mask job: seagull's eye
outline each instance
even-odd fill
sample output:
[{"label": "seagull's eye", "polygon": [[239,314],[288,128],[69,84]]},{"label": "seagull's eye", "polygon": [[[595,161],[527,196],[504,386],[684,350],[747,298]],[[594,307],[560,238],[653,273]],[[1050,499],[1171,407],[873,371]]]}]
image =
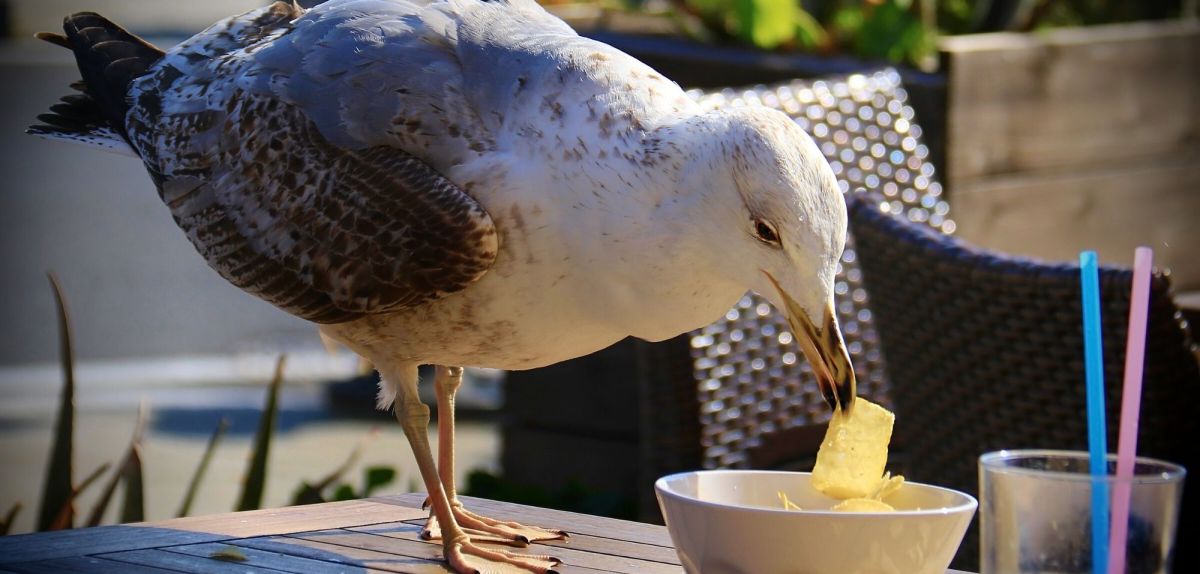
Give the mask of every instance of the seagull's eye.
[{"label": "seagull's eye", "polygon": [[774,227],[767,221],[760,219],[754,219],[755,236],[761,241],[768,244],[777,246],[781,243],[778,234]]}]

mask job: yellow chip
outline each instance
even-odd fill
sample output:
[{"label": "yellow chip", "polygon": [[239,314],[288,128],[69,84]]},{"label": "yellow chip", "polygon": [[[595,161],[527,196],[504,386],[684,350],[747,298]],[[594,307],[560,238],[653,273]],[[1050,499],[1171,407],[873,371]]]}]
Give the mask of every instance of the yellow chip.
[{"label": "yellow chip", "polygon": [[885,409],[860,397],[856,399],[851,414],[847,417],[840,409],[835,411],[822,444],[818,452],[815,466],[812,473],[812,486],[829,497],[841,499],[871,498],[881,486],[881,480],[887,460],[888,448],[895,416]]},{"label": "yellow chip", "polygon": [[785,492],[781,491],[778,491],[777,494],[785,510],[791,510],[802,511],[803,509],[790,501]]},{"label": "yellow chip", "polygon": [[888,504],[879,500],[868,498],[852,498],[844,500],[832,507],[832,510],[844,512],[894,512],[895,508]]},{"label": "yellow chip", "polygon": [[899,489],[904,484],[904,477],[899,475],[893,476],[888,471],[883,477],[876,493],[871,498],[879,500],[886,498]]}]

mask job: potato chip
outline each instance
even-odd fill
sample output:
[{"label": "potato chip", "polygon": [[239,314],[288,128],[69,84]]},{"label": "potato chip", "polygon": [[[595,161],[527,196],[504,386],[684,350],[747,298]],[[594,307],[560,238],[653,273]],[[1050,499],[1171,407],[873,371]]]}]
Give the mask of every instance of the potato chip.
[{"label": "potato chip", "polygon": [[781,491],[778,491],[777,494],[785,510],[791,510],[802,511],[803,509],[790,501],[785,492]]},{"label": "potato chip", "polygon": [[817,455],[816,463],[812,473],[812,486],[829,497],[841,499],[870,498],[888,485],[881,483],[887,460],[888,448],[895,416],[885,409],[860,397],[856,400],[850,416],[838,409],[834,414]]},{"label": "potato chip", "polygon": [[894,512],[895,508],[888,504],[879,500],[871,498],[851,498],[842,501],[836,505],[831,510],[845,512]]},{"label": "potato chip", "polygon": [[876,492],[871,498],[882,500],[899,489],[904,484],[904,477],[899,475],[892,476],[890,472],[885,473],[879,486]]}]

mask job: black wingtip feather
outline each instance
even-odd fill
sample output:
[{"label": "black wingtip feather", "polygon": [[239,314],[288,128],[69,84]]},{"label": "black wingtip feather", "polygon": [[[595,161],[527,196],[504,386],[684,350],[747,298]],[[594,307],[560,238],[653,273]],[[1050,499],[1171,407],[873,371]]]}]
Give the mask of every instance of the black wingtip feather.
[{"label": "black wingtip feather", "polygon": [[38,120],[43,123],[26,128],[27,134],[76,140],[112,148],[121,144],[115,137],[129,141],[123,122],[129,105],[126,94],[132,81],[142,75],[164,55],[163,51],[94,12],[79,12],[64,18],[63,27],[65,35],[48,32],[35,33],[35,38],[69,49],[74,53],[82,78],[69,86],[80,93],[66,95],[49,109],[51,113],[38,115]]},{"label": "black wingtip feather", "polygon": [[64,36],[60,34],[48,32],[38,32],[34,34],[35,38],[70,50],[72,47],[68,39]]},{"label": "black wingtip feather", "polygon": [[87,124],[78,120],[55,114],[44,114],[37,115],[37,119],[49,125],[69,130],[82,131],[86,130]]},{"label": "black wingtip feather", "polygon": [[94,100],[85,94],[69,94],[60,98],[60,102],[73,106],[87,106],[96,107],[96,104]]},{"label": "black wingtip feather", "polygon": [[88,99],[80,102],[62,102],[54,104],[49,108],[52,113],[63,117],[77,119],[95,123],[103,117],[99,108],[94,101]]},{"label": "black wingtip feather", "polygon": [[105,78],[114,82],[119,82],[132,79],[144,74],[153,63],[140,57],[135,56],[120,59],[113,61],[105,67],[104,72]]},{"label": "black wingtip feather", "polygon": [[164,55],[161,50],[94,12],[80,12],[67,17],[63,22],[67,40],[73,51],[85,86],[81,91],[90,96],[96,105],[96,109],[112,129],[127,139],[124,122],[129,105],[126,95],[131,83]]},{"label": "black wingtip feather", "polygon": [[131,43],[117,40],[104,40],[93,45],[92,50],[103,55],[111,60],[115,61],[126,58],[144,56],[139,47]]}]

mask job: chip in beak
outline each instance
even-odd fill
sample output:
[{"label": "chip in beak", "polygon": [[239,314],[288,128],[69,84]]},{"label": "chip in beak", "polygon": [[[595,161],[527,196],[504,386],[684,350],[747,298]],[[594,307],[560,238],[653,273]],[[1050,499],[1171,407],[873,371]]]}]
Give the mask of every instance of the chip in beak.
[{"label": "chip in beak", "polygon": [[832,299],[825,305],[821,327],[814,325],[807,312],[795,301],[769,273],[764,272],[779,294],[786,308],[785,314],[803,353],[813,369],[820,389],[827,403],[834,409],[841,408],[845,413],[851,411],[856,394],[856,381],[854,371],[838,325]]}]

